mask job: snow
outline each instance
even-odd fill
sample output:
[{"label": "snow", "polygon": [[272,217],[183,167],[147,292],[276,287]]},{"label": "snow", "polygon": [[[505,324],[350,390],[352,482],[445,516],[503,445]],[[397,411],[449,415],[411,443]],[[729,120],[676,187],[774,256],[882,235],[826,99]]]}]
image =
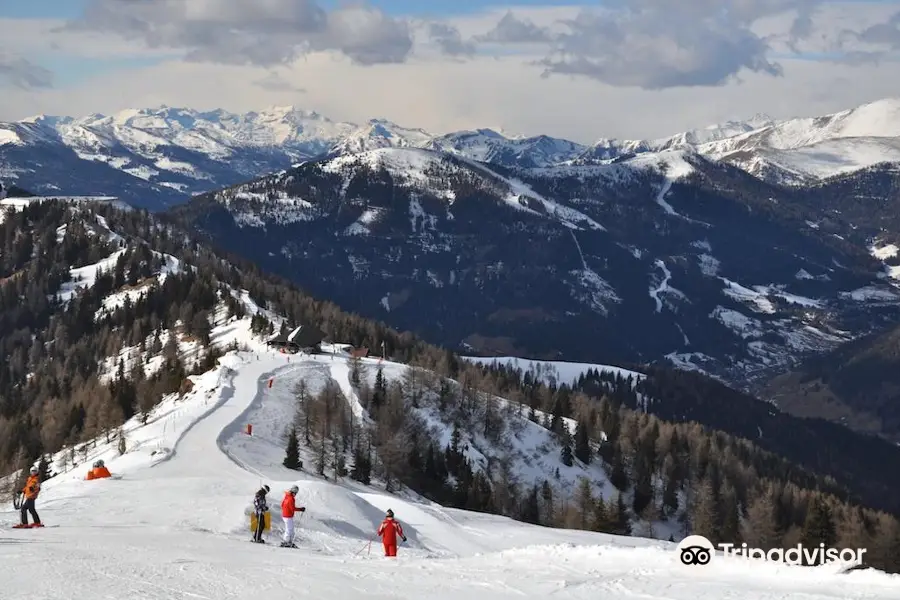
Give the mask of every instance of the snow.
[{"label": "snow", "polygon": [[[13,600],[78,600],[103,596],[160,599],[288,598],[300,595],[348,598],[447,599],[465,597],[493,600],[512,597],[570,600],[592,597],[640,597],[649,600],[693,600],[697,598],[841,600],[898,598],[900,577],[873,571],[838,573],[834,566],[807,568],[718,556],[704,568],[682,566],[674,543],[532,526],[497,516],[445,508],[422,500],[392,495],[352,483],[335,483],[281,467],[280,433],[289,413],[290,380],[305,376],[313,386],[322,383],[330,370],[327,356],[289,363],[284,356],[252,352],[229,352],[214,370],[193,378],[194,388],[182,397],[173,394],[157,407],[145,427],[134,420],[124,427],[127,451],[119,457],[115,441],[99,440],[79,466],[46,482],[37,506],[48,529],[5,531],[0,544],[4,597]],[[283,490],[295,483],[300,489],[297,502],[309,509],[296,519],[298,551],[273,547],[282,528],[276,513],[266,546],[250,544],[246,510],[261,481],[271,485],[270,503],[276,510]],[[386,509],[392,507],[409,540],[388,563],[372,535]],[[101,457],[113,473],[112,479],[84,481],[87,465]],[[0,515],[8,525],[17,517],[6,505]],[[247,422],[255,424],[253,437],[244,433]]]},{"label": "snow", "polygon": [[717,306],[710,315],[710,317],[719,321],[724,325],[745,339],[762,335],[763,331],[762,325],[757,319],[751,318],[735,310],[725,308],[721,306]]},{"label": "snow", "polygon": [[[434,151],[409,147],[383,147],[352,154],[345,154],[329,160],[321,164],[322,171],[330,173],[346,173],[359,164],[374,170],[385,169],[401,182],[427,190],[432,194],[445,199],[452,204],[456,194],[445,180],[444,174],[466,168],[481,174],[488,180],[501,186],[506,205],[521,211],[552,218],[572,229],[590,229],[605,232],[604,227],[583,213],[541,196],[519,179],[503,177],[486,166],[462,157],[455,158],[465,166],[454,165],[444,154]],[[415,221],[422,211],[414,205],[409,208],[415,231]],[[543,214],[530,206],[536,204],[542,205]]]},{"label": "snow", "polygon": [[711,255],[705,253],[697,256],[699,268],[703,274],[709,277],[714,277],[718,275],[721,263],[718,259]]},{"label": "snow", "polygon": [[894,291],[873,286],[868,286],[847,292],[840,292],[839,296],[852,299],[859,302],[867,302],[876,301],[895,302],[900,300],[900,296]]},{"label": "snow", "polygon": [[57,295],[61,301],[66,302],[72,299],[79,289],[92,287],[96,280],[98,274],[111,272],[114,269],[119,258],[127,252],[124,248],[114,252],[108,257],[96,263],[76,268],[70,269],[70,274],[71,280],[63,284]]},{"label": "snow", "polygon": [[850,173],[886,162],[900,162],[900,140],[879,138],[871,138],[851,139],[844,138],[822,141],[803,147],[787,150],[763,148],[756,151],[757,159],[797,176],[824,179],[837,175]]},{"label": "snow", "polygon": [[869,249],[872,255],[880,260],[885,260],[889,258],[897,257],[898,251],[898,246],[895,244],[887,244],[883,246],[878,246],[877,244],[873,244]]},{"label": "snow", "polygon": [[8,197],[0,199],[0,222],[8,208],[16,211],[20,211],[30,204],[53,200],[77,204],[82,203],[101,202],[110,203],[120,210],[131,210],[130,206],[118,200],[117,198],[108,196],[33,196],[29,197]]},{"label": "snow", "polygon": [[10,129],[0,128],[0,146],[7,145],[22,145],[25,143],[23,141],[17,133],[17,132]]},{"label": "snow", "polygon": [[688,177],[697,170],[685,159],[689,152],[683,149],[675,149],[644,153],[623,162],[637,168],[651,168],[659,170],[664,174],[668,183]]},{"label": "snow", "polygon": [[[823,302],[819,300],[814,299],[795,294],[785,291],[786,286],[782,285],[771,284],[766,286],[755,285],[752,290],[766,297],[777,297],[789,303],[811,308],[819,308],[823,307]],[[745,291],[747,288],[743,288]]]},{"label": "snow", "polygon": [[558,361],[549,361],[516,357],[486,357],[462,356],[464,360],[485,366],[499,365],[534,373],[545,383],[566,384],[571,385],[582,375],[591,370],[608,373],[625,378],[632,377],[636,382],[646,377],[642,373],[614,366],[600,364]]},{"label": "snow", "polygon": [[654,286],[650,286],[649,293],[656,303],[656,312],[660,313],[663,307],[663,301],[659,296],[673,289],[669,287],[669,282],[671,279],[671,273],[662,260],[658,259],[654,263],[657,268],[661,269],[663,273],[663,277],[659,283]]},{"label": "snow", "polygon": [[577,249],[582,263],[582,269],[569,271],[576,278],[572,291],[575,298],[604,315],[608,314],[607,302],[620,303],[621,299],[609,283],[589,267],[580,244],[573,230],[570,228],[570,234]]},{"label": "snow", "polygon": [[719,278],[726,284],[726,288],[722,291],[725,295],[749,305],[751,309],[759,313],[772,314],[775,312],[774,306],[764,293],[751,289],[745,287],[724,277]]}]

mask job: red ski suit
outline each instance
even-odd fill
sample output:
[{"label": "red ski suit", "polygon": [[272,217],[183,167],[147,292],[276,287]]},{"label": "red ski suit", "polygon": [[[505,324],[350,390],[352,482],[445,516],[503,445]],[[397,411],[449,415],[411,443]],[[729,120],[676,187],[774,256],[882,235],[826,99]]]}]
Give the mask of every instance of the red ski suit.
[{"label": "red ski suit", "polygon": [[399,522],[388,516],[381,524],[376,534],[381,536],[385,552],[385,556],[392,557],[397,557],[397,535],[405,540],[405,538],[402,527]]}]

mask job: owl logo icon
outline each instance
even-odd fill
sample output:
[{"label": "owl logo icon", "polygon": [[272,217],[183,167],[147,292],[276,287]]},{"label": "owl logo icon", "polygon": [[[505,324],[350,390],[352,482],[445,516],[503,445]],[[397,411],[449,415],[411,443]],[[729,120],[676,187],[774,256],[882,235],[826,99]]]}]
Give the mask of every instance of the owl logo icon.
[{"label": "owl logo icon", "polygon": [[705,536],[692,535],[683,539],[678,545],[676,550],[679,554],[681,563],[688,566],[705,566],[710,562],[715,550],[714,546]]}]

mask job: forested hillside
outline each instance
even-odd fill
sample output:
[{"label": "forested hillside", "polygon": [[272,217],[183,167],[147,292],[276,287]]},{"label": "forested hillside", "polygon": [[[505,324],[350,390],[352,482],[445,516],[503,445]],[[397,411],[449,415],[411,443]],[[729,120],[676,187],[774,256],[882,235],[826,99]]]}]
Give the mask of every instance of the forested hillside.
[{"label": "forested hillside", "polygon": [[[894,517],[862,506],[893,510],[899,484],[887,474],[853,477],[852,461],[896,465],[897,448],[880,442],[836,463],[812,460],[837,440],[827,428],[808,427],[793,443],[772,441],[785,435],[790,420],[760,421],[748,406],[771,408],[702,378],[687,380],[668,371],[651,371],[641,383],[593,375],[575,386],[545,384],[540,376],[479,367],[412,337],[314,300],[284,281],[264,274],[251,265],[215,253],[141,211],[122,211],[111,205],[38,201],[4,213],[0,227],[0,352],[11,358],[0,367],[0,464],[6,472],[40,456],[109,433],[130,416],[146,414],[164,395],[185,389],[187,373],[205,371],[234,340],[220,334],[232,318],[246,318],[256,334],[269,334],[281,322],[314,322],[334,340],[372,348],[384,347],[387,358],[416,367],[399,378],[370,373],[353,381],[371,421],[371,454],[346,440],[351,457],[346,469],[362,482],[371,475],[399,482],[448,505],[504,514],[542,524],[636,533],[632,524],[676,521],[680,529],[717,538],[777,545],[822,539],[827,544],[854,545],[863,540],[877,564],[899,568],[900,530]],[[561,465],[597,465],[614,489],[600,499],[589,480],[567,496],[557,496],[553,474],[542,482],[506,476],[523,465],[476,465],[466,457],[474,431],[495,445],[509,444],[516,433],[510,414],[523,415],[552,434]],[[444,440],[420,434],[416,410],[424,407],[466,435]],[[343,420],[336,418],[332,439],[342,436]],[[763,431],[756,437],[745,431],[755,424]]]},{"label": "forested hillside", "polygon": [[833,420],[858,431],[878,435],[895,442],[900,441],[900,407],[897,402],[900,391],[900,328],[895,326],[882,332],[852,341],[829,353],[809,359],[795,370],[772,379],[762,392],[784,410],[799,415]]}]

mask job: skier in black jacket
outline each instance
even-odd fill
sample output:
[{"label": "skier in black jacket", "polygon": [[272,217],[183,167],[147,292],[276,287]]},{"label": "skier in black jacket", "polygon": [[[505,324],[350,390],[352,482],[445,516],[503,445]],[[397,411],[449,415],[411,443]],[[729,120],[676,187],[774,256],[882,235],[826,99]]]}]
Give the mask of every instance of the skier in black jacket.
[{"label": "skier in black jacket", "polygon": [[264,485],[261,489],[257,491],[254,497],[254,508],[257,519],[257,527],[252,541],[258,543],[265,543],[265,540],[262,538],[265,525],[265,515],[268,510],[266,495],[270,490],[269,485]]}]

